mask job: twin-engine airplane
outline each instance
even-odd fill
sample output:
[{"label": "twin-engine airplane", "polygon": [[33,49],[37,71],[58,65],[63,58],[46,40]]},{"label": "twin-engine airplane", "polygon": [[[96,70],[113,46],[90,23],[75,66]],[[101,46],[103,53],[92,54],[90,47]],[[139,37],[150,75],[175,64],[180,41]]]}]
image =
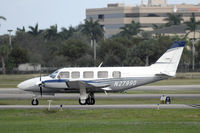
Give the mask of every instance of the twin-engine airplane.
[{"label": "twin-engine airplane", "polygon": [[[175,77],[177,68],[185,45],[185,41],[176,41],[155,63],[150,66],[142,67],[92,67],[70,68],[66,68],[60,69],[48,76],[42,77],[41,76],[36,78],[30,79],[20,83],[17,87],[25,91],[30,91],[34,93],[42,95],[43,94],[68,93],[80,93],[79,104],[84,105],[91,105],[95,104],[95,100],[94,93],[97,92],[120,92],[146,84],[158,81],[172,77]],[[38,101],[36,97],[32,101],[32,105],[38,105]]]}]

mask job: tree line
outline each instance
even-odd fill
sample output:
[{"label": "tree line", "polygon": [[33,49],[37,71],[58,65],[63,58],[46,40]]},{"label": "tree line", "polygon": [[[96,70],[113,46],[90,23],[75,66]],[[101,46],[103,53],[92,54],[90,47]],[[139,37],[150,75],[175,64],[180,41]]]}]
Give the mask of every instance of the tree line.
[{"label": "tree line", "polygon": [[[70,67],[75,66],[84,67],[95,66],[103,62],[103,66],[131,66],[150,65],[156,61],[172,44],[175,41],[186,39],[187,41],[187,48],[184,49],[183,56],[181,60],[181,64],[186,64],[190,65],[192,62],[192,53],[191,49],[192,43],[187,37],[183,38],[178,36],[172,36],[174,37],[163,35],[149,36],[146,32],[141,30],[141,24],[133,21],[131,24],[127,24],[123,27],[121,27],[121,32],[111,38],[107,39],[104,38],[104,32],[103,28],[98,21],[95,21],[91,18],[83,22],[85,23],[74,27],[71,26],[67,28],[63,27],[58,31],[57,25],[53,25],[46,29],[39,29],[39,25],[38,23],[34,26],[29,26],[28,29],[23,28],[17,28],[16,34],[12,36],[12,46],[9,45],[8,35],[4,35],[0,36],[0,52],[2,72],[6,74],[6,70],[12,70],[22,63],[35,63],[47,67]],[[168,14],[166,26],[180,24],[182,20],[181,16],[176,14],[172,17],[173,14]],[[194,31],[199,23],[195,21],[195,16],[193,15],[188,23],[187,21],[186,23],[190,32]],[[200,64],[200,53],[196,53],[195,58],[196,64]],[[196,51],[200,51],[200,40],[195,44],[196,48]],[[6,17],[0,16],[0,20],[6,21]],[[94,57],[94,47],[96,47],[96,57]],[[154,27],[160,28],[158,26],[154,25]]]}]

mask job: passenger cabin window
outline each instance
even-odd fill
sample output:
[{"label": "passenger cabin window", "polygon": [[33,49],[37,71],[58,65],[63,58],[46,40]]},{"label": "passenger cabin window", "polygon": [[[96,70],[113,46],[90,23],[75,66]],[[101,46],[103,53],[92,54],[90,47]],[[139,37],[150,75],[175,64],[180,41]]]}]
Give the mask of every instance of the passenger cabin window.
[{"label": "passenger cabin window", "polygon": [[80,78],[80,72],[76,71],[75,71],[71,73],[71,77],[74,78]]},{"label": "passenger cabin window", "polygon": [[94,76],[94,72],[92,71],[86,71],[84,72],[83,73],[83,78],[93,78]]},{"label": "passenger cabin window", "polygon": [[60,72],[59,74],[60,78],[69,78],[69,74],[71,73],[68,72]]},{"label": "passenger cabin window", "polygon": [[108,72],[106,71],[99,71],[98,74],[98,78],[108,78]]},{"label": "passenger cabin window", "polygon": [[119,71],[113,71],[112,75],[114,79],[115,78],[120,78],[121,76],[121,72]]}]

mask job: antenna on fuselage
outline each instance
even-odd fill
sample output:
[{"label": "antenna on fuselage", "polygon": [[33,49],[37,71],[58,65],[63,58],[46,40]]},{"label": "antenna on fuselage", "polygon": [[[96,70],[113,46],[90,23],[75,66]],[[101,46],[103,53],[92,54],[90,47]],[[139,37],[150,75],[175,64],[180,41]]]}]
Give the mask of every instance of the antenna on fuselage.
[{"label": "antenna on fuselage", "polygon": [[103,63],[102,61],[98,67],[101,67]]}]

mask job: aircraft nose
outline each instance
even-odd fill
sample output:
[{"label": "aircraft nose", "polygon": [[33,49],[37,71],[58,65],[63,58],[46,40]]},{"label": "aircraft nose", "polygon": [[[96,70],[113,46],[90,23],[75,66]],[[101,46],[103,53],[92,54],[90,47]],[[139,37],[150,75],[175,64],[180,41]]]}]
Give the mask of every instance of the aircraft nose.
[{"label": "aircraft nose", "polygon": [[36,84],[39,80],[39,78],[34,78],[32,79],[26,80],[18,84],[17,87],[22,90],[27,91],[31,91],[39,86]]},{"label": "aircraft nose", "polygon": [[25,87],[24,82],[19,83],[17,86],[19,89],[25,90]]}]

